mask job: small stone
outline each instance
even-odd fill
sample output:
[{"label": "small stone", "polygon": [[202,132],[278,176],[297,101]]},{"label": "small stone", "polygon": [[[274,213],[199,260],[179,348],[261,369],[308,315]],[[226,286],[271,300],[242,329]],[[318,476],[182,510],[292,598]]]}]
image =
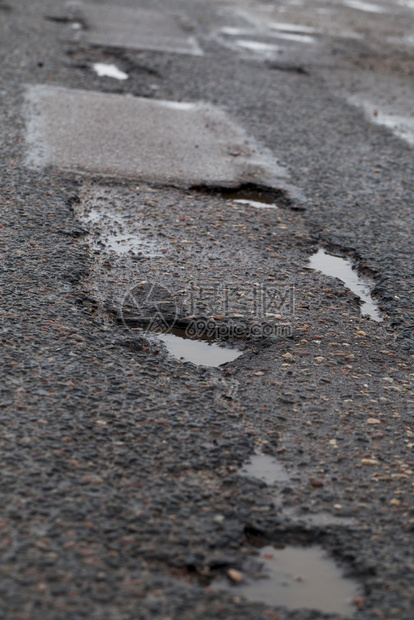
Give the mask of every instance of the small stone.
[{"label": "small stone", "polygon": [[235,569],[230,569],[227,571],[227,575],[230,580],[236,583],[241,583],[243,580],[243,574],[239,571]]},{"label": "small stone", "polygon": [[390,505],[393,506],[397,507],[400,506],[401,502],[401,501],[397,499],[393,499],[391,500],[390,501]]},{"label": "small stone", "polygon": [[367,424],[380,424],[381,422],[380,420],[373,418],[368,418],[366,421]]},{"label": "small stone", "polygon": [[355,597],[352,601],[355,606],[356,606],[358,610],[361,610],[365,605],[365,599],[362,597]]},{"label": "small stone", "polygon": [[375,459],[364,458],[360,460],[362,465],[373,466],[378,464],[378,461]]},{"label": "small stone", "polygon": [[324,357],[320,356],[314,358],[316,362],[320,363],[324,361],[325,359]]}]

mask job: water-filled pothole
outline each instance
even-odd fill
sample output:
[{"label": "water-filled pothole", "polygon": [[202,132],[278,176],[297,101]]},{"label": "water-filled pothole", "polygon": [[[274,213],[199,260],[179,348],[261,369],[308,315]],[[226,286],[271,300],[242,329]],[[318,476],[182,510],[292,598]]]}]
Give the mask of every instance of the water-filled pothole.
[{"label": "water-filled pothole", "polygon": [[319,271],[328,276],[338,278],[353,292],[361,298],[361,314],[370,316],[375,321],[380,322],[383,320],[377,305],[371,297],[370,292],[374,287],[374,283],[370,282],[367,278],[360,277],[353,267],[351,260],[331,255],[323,249],[319,249],[317,253],[310,257],[309,264],[311,268]]},{"label": "water-filled pothole", "polygon": [[99,63],[94,63],[92,67],[99,77],[108,77],[120,80],[126,80],[129,76],[124,72],[119,69],[115,64]]},{"label": "water-filled pothole", "polygon": [[264,603],[273,606],[282,606],[291,609],[310,609],[328,613],[342,614],[346,616],[353,613],[352,601],[358,594],[357,584],[352,580],[343,576],[341,571],[319,545],[305,548],[289,546],[281,549],[268,545],[263,547],[260,551],[260,566],[252,577],[243,577],[242,581],[236,585],[230,582],[219,581],[212,586],[214,590],[237,593],[252,601]]},{"label": "water-filled pothole", "polygon": [[290,208],[294,210],[302,210],[302,205],[296,206],[290,199],[283,190],[274,188],[247,183],[235,188],[196,186],[191,188],[208,195],[218,196],[226,200],[229,200],[238,204],[249,206],[259,209],[267,209]]},{"label": "water-filled pothole", "polygon": [[242,190],[238,191],[227,197],[236,203],[253,207],[257,209],[276,209],[278,208],[274,197],[264,192],[259,190],[255,191],[250,190]]},{"label": "water-filled pothole", "polygon": [[289,474],[283,466],[272,456],[261,454],[256,454],[250,457],[249,462],[243,465],[240,473],[249,476],[260,479],[272,486],[276,482],[286,482],[290,480]]},{"label": "water-filled pothole", "polygon": [[189,338],[185,336],[185,331],[176,329],[168,333],[161,333],[157,334],[157,338],[163,342],[170,354],[177,359],[190,362],[194,364],[212,367],[218,367],[226,363],[233,361],[243,354],[239,349],[231,349],[223,347],[210,341]]}]

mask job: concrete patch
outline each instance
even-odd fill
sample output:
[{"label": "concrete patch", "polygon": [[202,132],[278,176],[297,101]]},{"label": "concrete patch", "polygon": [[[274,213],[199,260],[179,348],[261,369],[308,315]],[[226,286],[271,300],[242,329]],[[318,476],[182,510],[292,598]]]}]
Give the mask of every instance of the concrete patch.
[{"label": "concrete patch", "polygon": [[80,4],[76,9],[76,18],[88,27],[82,32],[81,40],[91,45],[140,50],[149,50],[192,55],[202,55],[203,53],[196,40],[191,34],[190,27],[182,18],[152,10],[138,9],[108,5],[96,5]]},{"label": "concrete patch", "polygon": [[286,171],[278,165],[270,151],[259,147],[225,112],[211,105],[203,103],[184,103],[149,99],[48,86],[29,86],[27,92],[27,150],[26,165],[35,169],[51,166],[72,170],[87,171],[113,176],[125,176],[153,182],[183,185],[218,185],[231,188],[245,182],[289,189],[284,180],[287,176]]}]

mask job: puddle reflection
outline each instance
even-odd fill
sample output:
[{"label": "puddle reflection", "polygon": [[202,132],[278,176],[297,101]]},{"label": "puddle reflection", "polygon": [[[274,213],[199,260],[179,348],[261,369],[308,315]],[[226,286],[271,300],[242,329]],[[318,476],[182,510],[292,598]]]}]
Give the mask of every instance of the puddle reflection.
[{"label": "puddle reflection", "polygon": [[223,364],[233,361],[243,354],[240,350],[225,348],[211,342],[201,341],[179,336],[173,333],[159,334],[157,336],[165,345],[171,355],[177,359],[195,363],[193,364],[214,367],[218,367]]},{"label": "puddle reflection", "polygon": [[259,189],[253,189],[245,188],[247,189],[233,190],[221,190],[220,195],[225,199],[231,200],[236,203],[254,207],[258,209],[279,209],[275,201],[275,196],[270,192],[263,191]]},{"label": "puddle reflection", "polygon": [[260,552],[260,558],[263,568],[260,575],[253,579],[244,579],[240,585],[234,585],[222,581],[213,585],[214,590],[236,592],[249,600],[263,603],[273,606],[282,606],[292,609],[309,609],[316,610],[326,613],[349,615],[353,613],[352,599],[357,596],[357,586],[355,582],[343,576],[340,570],[319,546],[304,548],[290,546],[282,549],[277,549],[271,546],[264,546]]},{"label": "puddle reflection", "polygon": [[361,315],[368,315],[375,321],[379,322],[383,321],[376,303],[371,299],[370,290],[373,286],[365,279],[361,278],[353,268],[350,260],[334,256],[329,254],[323,249],[319,249],[317,253],[312,256],[309,261],[310,267],[321,272],[325,275],[339,279],[353,292],[360,297],[362,302],[361,309]]}]

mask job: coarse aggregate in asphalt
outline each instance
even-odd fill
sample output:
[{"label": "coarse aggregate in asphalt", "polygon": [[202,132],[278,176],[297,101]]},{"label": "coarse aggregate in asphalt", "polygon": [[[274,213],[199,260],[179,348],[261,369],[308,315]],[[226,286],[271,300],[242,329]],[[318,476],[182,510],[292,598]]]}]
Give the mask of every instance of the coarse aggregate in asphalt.
[{"label": "coarse aggregate in asphalt", "polygon": [[[203,57],[91,47],[77,41],[71,23],[49,18],[66,10],[50,0],[17,1],[0,5],[0,129],[1,243],[0,474],[0,618],[16,620],[141,619],[311,620],[342,617],[310,609],[295,610],[243,599],[243,584],[218,593],[211,584],[240,572],[248,580],[260,569],[257,545],[319,545],[358,586],[352,619],[413,619],[414,445],[413,338],[413,149],[387,129],[371,123],[336,90],[337,76],[328,69],[375,72],[381,57],[373,25],[372,43],[326,37],[312,56],[295,46],[287,62],[238,53],[211,34],[224,26],[240,26],[240,20],[217,2],[171,2],[170,9],[189,14]],[[291,185],[306,196],[305,206],[283,192],[275,192],[276,209],[258,209],[199,187],[156,185],[134,178],[65,171],[53,166],[35,172],[25,167],[26,88],[38,84],[177,101],[204,102],[221,107],[289,169]],[[288,322],[292,332],[255,339],[242,338],[226,344],[244,351],[242,356],[220,369],[198,366],[169,357],[161,343],[126,320],[131,291],[151,283],[173,293],[182,317],[192,281],[210,291],[214,283],[236,283],[247,296],[256,287],[277,291],[281,311],[268,318],[275,327]],[[361,316],[358,299],[338,281],[309,269],[308,260],[319,247],[349,259],[377,284],[372,293],[385,319],[380,324]],[[241,468],[254,453],[275,457],[291,478],[268,484],[257,477],[244,475]],[[396,47],[384,51],[402,71],[388,70],[412,84],[413,52]],[[97,62],[114,63],[130,77],[123,82],[98,76],[91,65]],[[116,252],[108,246],[108,238],[139,238],[136,250]],[[141,8],[164,9],[162,0],[140,3]]]}]

